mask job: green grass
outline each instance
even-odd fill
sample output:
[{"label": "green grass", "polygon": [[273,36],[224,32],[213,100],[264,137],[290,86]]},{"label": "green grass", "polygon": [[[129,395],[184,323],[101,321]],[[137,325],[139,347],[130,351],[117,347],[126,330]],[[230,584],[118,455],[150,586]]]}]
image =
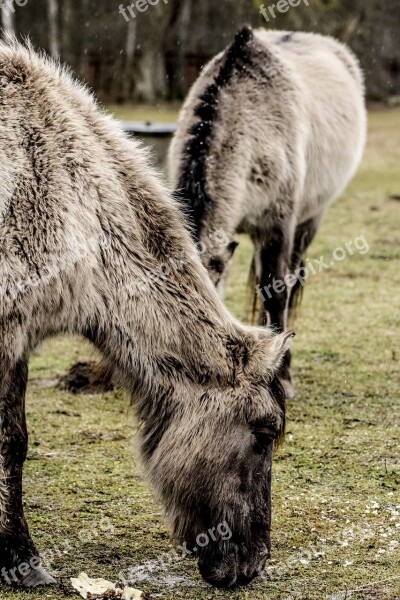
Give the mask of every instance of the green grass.
[{"label": "green grass", "polygon": [[115,118],[126,121],[162,122],[173,123],[177,121],[179,109],[180,108],[179,104],[168,104],[161,103],[151,106],[138,104],[132,105],[109,105],[107,109]]},{"label": "green grass", "polygon": [[[296,398],[289,403],[286,441],[276,455],[274,466],[271,581],[256,581],[247,589],[229,593],[212,589],[202,584],[193,561],[158,560],[170,550],[168,529],[148,487],[144,483],[131,452],[132,424],[125,395],[117,391],[100,397],[74,397],[55,390],[51,383],[75,359],[93,354],[79,339],[59,339],[46,343],[31,360],[31,380],[27,399],[30,436],[30,450],[25,472],[25,506],[32,532],[40,549],[54,551],[50,567],[62,584],[58,589],[29,593],[0,590],[1,600],[72,598],[68,578],[85,569],[90,575],[116,579],[131,566],[154,566],[153,575],[136,585],[163,599],[205,600],[224,597],[233,600],[288,599],[400,599],[400,454],[399,450],[400,270],[400,202],[387,199],[390,194],[400,194],[400,110],[371,113],[368,147],[362,167],[343,197],[330,208],[309,253],[310,258],[331,257],[333,250],[363,234],[371,249],[366,255],[356,254],[309,279],[295,326],[294,365]],[[239,247],[227,295],[228,307],[242,319],[245,314],[245,284],[251,248],[245,237]]]}]

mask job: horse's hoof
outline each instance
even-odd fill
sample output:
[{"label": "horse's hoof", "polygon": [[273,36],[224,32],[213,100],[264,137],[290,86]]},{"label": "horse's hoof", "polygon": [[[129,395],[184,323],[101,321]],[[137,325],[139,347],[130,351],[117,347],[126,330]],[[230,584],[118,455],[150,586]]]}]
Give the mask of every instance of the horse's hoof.
[{"label": "horse's hoof", "polygon": [[294,398],[295,394],[294,388],[292,384],[289,380],[283,380],[282,382],[285,392],[287,400],[291,400]]},{"label": "horse's hoof", "polygon": [[51,585],[56,583],[55,579],[49,574],[46,571],[42,566],[37,568],[32,568],[30,572],[21,580],[20,585],[27,588],[35,588],[41,586],[46,586]]}]

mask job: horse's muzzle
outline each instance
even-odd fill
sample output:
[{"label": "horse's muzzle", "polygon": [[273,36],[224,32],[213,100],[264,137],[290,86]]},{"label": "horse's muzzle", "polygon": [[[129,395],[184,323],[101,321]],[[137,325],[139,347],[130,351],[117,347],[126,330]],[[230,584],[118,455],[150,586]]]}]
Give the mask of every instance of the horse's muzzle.
[{"label": "horse's muzzle", "polygon": [[267,554],[254,559],[252,558],[247,561],[238,561],[237,551],[233,551],[218,562],[215,561],[215,556],[213,561],[207,560],[207,556],[199,558],[199,571],[204,580],[215,587],[228,589],[235,587],[248,585],[253,579],[261,574],[263,566],[267,558]]}]

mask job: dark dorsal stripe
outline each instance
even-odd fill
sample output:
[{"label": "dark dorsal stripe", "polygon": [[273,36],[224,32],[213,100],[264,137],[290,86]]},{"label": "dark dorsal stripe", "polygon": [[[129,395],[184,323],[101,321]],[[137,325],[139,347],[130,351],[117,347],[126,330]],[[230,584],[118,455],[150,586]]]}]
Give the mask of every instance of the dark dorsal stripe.
[{"label": "dark dorsal stripe", "polygon": [[216,118],[218,109],[218,97],[220,89],[227,85],[235,72],[240,73],[245,71],[250,59],[248,45],[253,39],[253,30],[248,26],[244,26],[236,35],[233,43],[226,51],[219,71],[212,83],[208,86],[199,99],[199,103],[193,112],[199,119],[188,132],[189,138],[184,148],[181,169],[181,174],[175,196],[182,204],[190,222],[193,238],[198,242],[203,220],[209,208],[213,204],[213,200],[206,191],[206,159],[209,151],[210,139],[214,122]]}]

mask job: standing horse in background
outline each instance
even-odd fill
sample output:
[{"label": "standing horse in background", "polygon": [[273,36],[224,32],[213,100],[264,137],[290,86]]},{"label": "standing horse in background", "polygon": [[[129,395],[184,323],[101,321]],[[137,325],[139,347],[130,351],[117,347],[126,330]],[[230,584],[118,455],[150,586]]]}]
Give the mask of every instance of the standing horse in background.
[{"label": "standing horse in background", "polygon": [[[260,325],[269,322],[278,332],[286,329],[289,306],[293,304],[300,285],[288,286],[285,281],[302,267],[303,255],[313,239],[324,211],[332,200],[339,196],[355,172],[362,156],[366,134],[363,76],[355,57],[344,45],[331,38],[313,34],[258,30],[245,27],[237,34],[232,46],[209,62],[193,86],[181,112],[178,128],[170,147],[169,164],[171,182],[188,216],[194,239],[203,243],[202,261],[222,296],[223,285],[236,244],[233,238],[236,232],[249,234],[253,242],[254,252],[251,269],[254,289],[262,299],[259,319]],[[221,228],[229,237],[229,244],[216,254],[206,240]],[[283,376],[290,391],[289,352],[283,366]]]},{"label": "standing horse in background", "polygon": [[118,125],[99,111],[91,96],[62,69],[13,41],[0,42],[0,402],[0,580],[32,587],[53,582],[41,565],[23,513],[22,472],[28,445],[25,404],[29,356],[42,340],[59,333],[81,334],[100,350],[111,367],[118,369],[129,392],[141,427],[141,453],[145,469],[164,506],[177,539],[192,549],[198,535],[225,523],[232,533],[230,539],[222,538],[198,549],[200,572],[213,585],[227,587],[250,582],[269,555],[271,509],[270,505],[272,453],[275,441],[283,435],[285,416],[285,393],[277,375],[292,333],[276,335],[268,330],[243,326],[226,311],[198,256],[179,209],[147,163],[142,150],[124,136]]}]

